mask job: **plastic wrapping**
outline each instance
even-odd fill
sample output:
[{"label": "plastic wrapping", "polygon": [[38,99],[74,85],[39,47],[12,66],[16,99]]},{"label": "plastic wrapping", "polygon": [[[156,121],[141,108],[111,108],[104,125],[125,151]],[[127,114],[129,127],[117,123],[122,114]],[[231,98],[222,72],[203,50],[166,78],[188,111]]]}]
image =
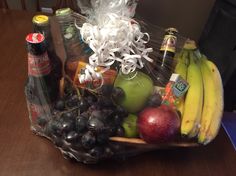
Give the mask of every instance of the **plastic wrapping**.
[{"label": "plastic wrapping", "polygon": [[[65,157],[73,158],[84,163],[96,163],[104,159],[119,158],[136,155],[143,152],[161,148],[198,146],[195,138],[188,139],[181,137],[180,132],[181,118],[182,114],[178,113],[177,105],[186,92],[188,87],[186,79],[173,75],[178,60],[176,58],[183,53],[173,56],[181,50],[186,39],[177,33],[177,29],[171,28],[165,30],[134,16],[137,1],[119,0],[93,0],[89,1],[77,1],[84,16],[72,12],[69,20],[59,16],[55,17],[59,22],[67,57],[64,64],[64,74],[59,83],[55,78],[51,71],[52,64],[49,60],[44,43],[46,39],[38,33],[27,35],[28,63],[29,77],[25,89],[32,129],[36,133],[49,139],[61,150]],[[67,41],[72,35],[67,33],[68,26],[75,32],[74,45]],[[69,64],[73,53],[73,69]],[[59,85],[59,90],[54,87]]]}]

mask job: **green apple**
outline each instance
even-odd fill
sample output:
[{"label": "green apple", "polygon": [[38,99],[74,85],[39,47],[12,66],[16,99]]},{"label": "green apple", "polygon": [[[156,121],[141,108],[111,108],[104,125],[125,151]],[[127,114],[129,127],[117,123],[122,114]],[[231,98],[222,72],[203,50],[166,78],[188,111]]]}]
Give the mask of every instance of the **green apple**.
[{"label": "green apple", "polygon": [[123,122],[122,126],[124,129],[125,137],[131,138],[136,137],[138,137],[137,119],[137,116],[133,114],[129,114],[128,117],[125,118]]},{"label": "green apple", "polygon": [[118,103],[130,112],[133,113],[140,111],[143,108],[149,97],[152,93],[154,89],[153,82],[151,78],[147,75],[140,71],[128,75],[120,74],[117,77],[114,84],[114,87],[118,87],[122,89],[124,92],[124,97]]}]

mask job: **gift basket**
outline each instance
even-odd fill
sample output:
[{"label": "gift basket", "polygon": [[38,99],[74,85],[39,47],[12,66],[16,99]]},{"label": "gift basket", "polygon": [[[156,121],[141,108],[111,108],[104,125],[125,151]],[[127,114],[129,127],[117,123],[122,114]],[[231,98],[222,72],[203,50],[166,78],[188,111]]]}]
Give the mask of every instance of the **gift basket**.
[{"label": "gift basket", "polygon": [[[223,108],[223,89],[220,75],[216,66],[203,54],[197,48],[195,43],[179,34],[178,30],[174,28],[163,29],[153,25],[135,16],[135,9],[138,1],[132,0],[92,0],[78,2],[82,15],[74,12],[68,8],[57,10],[55,16],[49,18],[44,15],[36,15],[33,19],[34,31],[26,37],[28,56],[28,77],[25,88],[25,92],[31,125],[31,129],[37,134],[50,139],[66,158],[73,158],[80,162],[87,163],[96,163],[100,160],[122,158],[135,155],[143,152],[157,149],[175,147],[190,147],[208,144],[214,139],[218,132],[220,126]],[[53,44],[54,40],[50,28],[52,18],[57,21],[67,59],[62,60],[58,57]]]}]

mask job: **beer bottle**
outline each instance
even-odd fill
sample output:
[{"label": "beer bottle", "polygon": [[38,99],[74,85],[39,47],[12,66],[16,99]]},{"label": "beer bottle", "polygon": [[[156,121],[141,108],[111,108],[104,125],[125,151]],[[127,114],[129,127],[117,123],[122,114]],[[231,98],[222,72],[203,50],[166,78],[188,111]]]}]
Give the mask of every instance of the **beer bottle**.
[{"label": "beer bottle", "polygon": [[157,58],[154,68],[155,76],[154,81],[156,86],[161,86],[161,87],[165,86],[168,82],[172,73],[173,73],[174,65],[174,58],[176,47],[177,38],[176,34],[178,33],[177,29],[173,28],[169,28],[165,30],[165,34],[160,50],[159,54],[159,58]]},{"label": "beer bottle", "polygon": [[62,62],[61,60],[56,53],[54,47],[55,49],[54,45],[51,30],[50,24],[49,17],[45,15],[35,15],[32,20],[33,24],[33,29],[35,33],[40,33],[44,35],[45,39],[48,56],[51,63],[52,71],[52,75],[54,76],[54,80],[58,85],[56,89],[54,91],[58,92],[59,84],[59,82],[62,76]]},{"label": "beer bottle", "polygon": [[28,55],[28,77],[25,88],[25,93],[27,101],[28,108],[30,115],[30,119],[33,125],[36,123],[38,118],[43,116],[49,118],[51,114],[51,108],[52,103],[56,100],[58,95],[55,89],[57,87],[57,83],[54,80],[52,73],[52,69],[50,61],[47,52],[46,47],[45,38],[42,34],[38,33],[31,33],[27,35],[26,39]]}]

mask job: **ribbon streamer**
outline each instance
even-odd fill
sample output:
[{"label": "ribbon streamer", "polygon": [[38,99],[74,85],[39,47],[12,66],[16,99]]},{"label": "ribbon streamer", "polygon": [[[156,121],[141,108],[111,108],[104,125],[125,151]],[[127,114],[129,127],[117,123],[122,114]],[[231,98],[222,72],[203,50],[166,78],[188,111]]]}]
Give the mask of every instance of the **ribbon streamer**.
[{"label": "ribbon streamer", "polygon": [[[121,70],[123,74],[129,74],[130,72],[134,72],[137,68],[139,69],[143,68],[145,60],[149,62],[153,62],[153,60],[147,55],[154,50],[151,48],[146,48],[145,44],[147,44],[150,39],[149,34],[141,32],[141,28],[137,21],[136,21],[130,17],[134,14],[134,6],[129,6],[126,4],[130,1],[127,0],[111,1],[105,7],[105,2],[101,0],[99,6],[97,3],[94,10],[94,21],[85,23],[81,27],[77,25],[76,26],[80,31],[82,40],[87,43],[94,53],[89,57],[89,64],[92,66],[87,68],[90,71],[84,71],[86,76],[82,79],[95,79],[98,77],[97,73],[95,74],[91,69],[101,66],[106,68],[105,70],[109,69],[112,64],[117,61],[119,63]],[[130,7],[130,14],[126,13],[129,11],[128,7]],[[102,76],[100,72],[98,76]],[[100,6],[104,5],[104,7]]]}]

